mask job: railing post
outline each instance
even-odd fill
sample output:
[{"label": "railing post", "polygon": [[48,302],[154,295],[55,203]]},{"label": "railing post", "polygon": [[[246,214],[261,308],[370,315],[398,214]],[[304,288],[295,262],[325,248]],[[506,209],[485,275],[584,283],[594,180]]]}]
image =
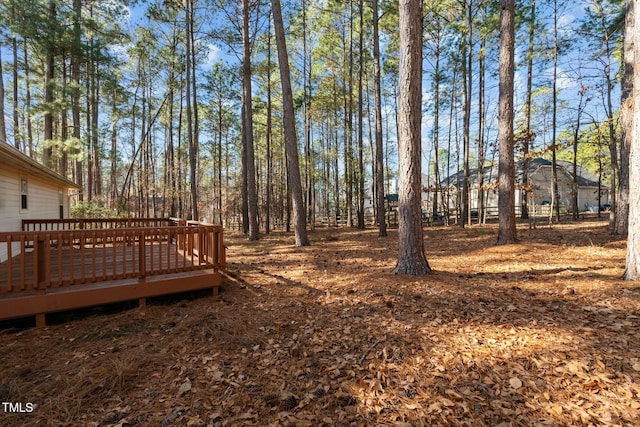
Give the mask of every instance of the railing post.
[{"label": "railing post", "polygon": [[218,237],[217,241],[218,240],[217,244],[219,245],[218,248],[218,259],[217,261],[221,269],[225,269],[226,267],[226,249],[224,243],[224,237],[222,228],[221,227],[217,235]]},{"label": "railing post", "polygon": [[216,239],[215,238],[215,227],[208,227],[206,235],[206,257],[207,257],[206,261],[210,264],[215,264],[215,260],[214,256]]},{"label": "railing post", "polygon": [[214,270],[218,270],[220,267],[219,256],[220,258],[219,247],[219,234],[217,228],[212,228],[211,233],[211,262],[214,266]]},{"label": "railing post", "polygon": [[139,240],[139,252],[138,250],[139,256],[139,280],[144,282],[146,275],[146,252],[145,231],[141,229]]},{"label": "railing post", "polygon": [[199,244],[198,251],[199,265],[207,264],[207,259],[208,257],[206,240],[208,236],[208,230],[206,227],[202,227],[198,235]]},{"label": "railing post", "polygon": [[13,236],[9,235],[6,240],[7,250],[7,291],[10,292],[13,290],[13,276],[12,278],[13,270],[13,262],[12,245],[13,245],[12,241],[12,237]]},{"label": "railing post", "polygon": [[47,268],[48,270],[47,262],[47,258],[45,254],[46,249],[45,246],[45,239],[39,235],[35,238],[37,239],[34,243],[34,253],[36,269],[34,273],[34,288],[38,290],[44,290],[46,287]]}]

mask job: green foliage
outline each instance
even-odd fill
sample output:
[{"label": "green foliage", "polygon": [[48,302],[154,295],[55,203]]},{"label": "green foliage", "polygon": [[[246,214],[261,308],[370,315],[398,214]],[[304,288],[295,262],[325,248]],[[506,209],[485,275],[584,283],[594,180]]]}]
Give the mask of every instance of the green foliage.
[{"label": "green foliage", "polygon": [[624,14],[625,12],[624,1],[620,0],[592,0],[585,9],[585,14],[579,30],[580,35],[586,37],[586,40],[593,50],[595,57],[608,54],[607,50],[611,49],[617,40],[622,36],[624,29]]},{"label": "green foliage", "polygon": [[[577,164],[591,173],[596,176],[601,174],[603,182],[607,184],[611,184],[611,159],[608,145],[609,137],[609,128],[607,122],[603,122],[598,124],[593,124],[580,132],[577,155]],[[573,135],[568,131],[560,135],[557,154],[557,159],[573,162],[574,159],[572,141]]]},{"label": "green foliage", "polygon": [[117,212],[106,207],[102,201],[95,199],[90,201],[79,201],[71,210],[71,214],[72,218],[103,218],[126,217],[126,214]]},{"label": "green foliage", "polygon": [[[128,200],[123,209],[138,209],[134,199],[181,201],[187,210],[187,130],[185,114],[185,3],[179,0],[145,2],[82,0],[36,0],[30,1],[0,0],[0,34],[2,38],[8,119],[15,108],[18,113],[17,125],[8,124],[7,129],[14,130],[23,150],[39,155],[46,148],[51,148],[53,159],[67,162],[67,173],[89,185],[89,165],[95,167],[90,178],[110,186],[104,202],[83,202],[76,209],[83,216],[99,216],[120,197]],[[360,1],[304,1],[284,3],[299,138],[305,175],[343,212],[348,180],[352,180],[357,169],[358,71],[364,70],[364,173],[369,175],[372,91],[372,19],[378,19],[380,30],[383,126],[386,180],[396,176],[396,102],[400,53],[398,34],[398,1],[380,0],[378,17],[373,17],[370,2],[363,1],[363,46],[360,50]],[[589,6],[580,29],[563,21],[576,5],[565,0],[536,2],[536,18],[532,19],[532,0],[516,1],[518,34],[515,57],[526,61],[530,24],[534,29],[532,130],[526,135],[523,130],[524,81],[519,82],[515,107],[519,115],[517,142],[537,145],[538,153],[560,146],[559,157],[572,160],[571,132],[562,133],[576,121],[571,77],[576,74],[568,45],[579,46],[599,73],[580,82],[591,89],[605,87],[602,76],[605,41],[619,48],[624,14],[624,0],[585,1]],[[427,114],[438,111],[439,166],[445,176],[448,160],[455,169],[462,138],[462,61],[470,37],[473,41],[472,71],[471,132],[475,130],[479,114],[479,57],[485,58],[485,140],[494,151],[497,86],[497,50],[500,1],[425,0],[423,22],[425,127],[432,126]],[[203,194],[223,182],[232,191],[224,200],[233,214],[240,191],[240,94],[238,57],[240,43],[240,2],[224,0],[194,1],[197,57],[195,62],[200,126],[199,186]],[[266,101],[267,84],[271,82],[272,114],[270,148],[275,187],[279,188],[277,207],[282,210],[286,200],[286,172],[282,134],[282,105],[276,48],[272,42],[271,65],[267,64],[269,1],[251,1],[251,40],[255,145],[260,191],[265,188],[267,114]],[[606,126],[597,126],[580,133],[579,163],[594,172],[609,168]],[[558,100],[558,146],[550,142],[552,105],[550,64],[553,42],[554,3],[559,4],[561,65],[565,72],[558,86],[563,98]],[[50,84],[55,96],[53,102],[44,102],[45,53],[54,48],[55,74]],[[44,114],[54,115],[54,138],[42,138]],[[212,43],[229,48],[218,63],[206,55]],[[588,107],[595,117],[601,117],[602,99],[593,101]],[[16,108],[12,89],[14,60],[17,70]],[[49,7],[53,3],[57,6],[55,23],[51,21]],[[310,144],[306,145],[305,123],[310,127]],[[473,34],[469,35],[468,14],[472,14]],[[14,35],[17,46],[16,60],[11,49]],[[432,91],[438,82],[438,106]],[[526,64],[519,64],[519,75],[523,77]],[[129,7],[138,11],[129,17]],[[94,112],[99,122],[90,122]],[[619,60],[617,49],[611,59]]]}]

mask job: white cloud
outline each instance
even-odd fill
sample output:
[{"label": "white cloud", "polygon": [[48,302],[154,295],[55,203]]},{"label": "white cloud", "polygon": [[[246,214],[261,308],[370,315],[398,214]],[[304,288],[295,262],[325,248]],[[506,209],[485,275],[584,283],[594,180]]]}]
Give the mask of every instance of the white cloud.
[{"label": "white cloud", "polygon": [[124,62],[130,61],[130,57],[128,53],[129,48],[130,50],[131,44],[119,44],[115,45],[110,45],[109,48],[110,51],[113,56]]},{"label": "white cloud", "polygon": [[206,65],[205,63],[205,67],[209,68],[213,66],[213,64],[220,60],[221,54],[221,50],[217,45],[209,43],[206,47],[208,51]]},{"label": "white cloud", "polygon": [[[569,72],[561,66],[558,66],[557,71],[556,85],[557,91],[563,91],[571,88],[577,86],[576,77]],[[544,72],[541,75],[545,76],[548,80],[548,85],[551,86],[553,78],[553,67],[549,67],[542,71]]]}]

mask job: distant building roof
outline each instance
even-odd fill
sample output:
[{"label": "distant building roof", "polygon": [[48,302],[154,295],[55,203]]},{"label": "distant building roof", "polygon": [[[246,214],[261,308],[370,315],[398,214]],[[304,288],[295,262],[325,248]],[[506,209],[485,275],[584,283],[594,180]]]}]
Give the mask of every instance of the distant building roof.
[{"label": "distant building roof", "polygon": [[[598,187],[598,176],[590,172],[586,169],[579,165],[577,165],[577,177],[578,185],[582,187]],[[560,160],[556,163],[565,169],[570,176],[573,177],[573,162]],[[602,188],[610,188],[607,184],[602,183]]]},{"label": "distant building roof", "polygon": [[53,181],[66,188],[74,188],[79,189],[81,187],[70,180],[46,167],[39,163],[35,160],[5,142],[0,142],[0,165],[6,165],[47,180]]}]

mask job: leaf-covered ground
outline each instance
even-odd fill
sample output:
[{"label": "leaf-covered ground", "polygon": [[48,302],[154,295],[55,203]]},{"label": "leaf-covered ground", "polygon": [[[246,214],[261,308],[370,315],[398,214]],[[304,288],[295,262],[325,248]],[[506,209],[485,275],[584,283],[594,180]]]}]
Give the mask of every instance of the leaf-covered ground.
[{"label": "leaf-covered ground", "polygon": [[205,297],[87,317],[39,329],[6,329],[0,333],[0,401],[36,404],[34,412],[19,414],[0,413],[1,426],[254,426],[402,426],[443,425],[493,426],[640,425],[640,284],[622,281],[626,242],[608,234],[605,222],[587,221],[533,229],[519,228],[519,245],[495,247],[496,227],[425,228],[428,259],[435,273],[421,278],[392,275],[396,255],[397,235],[393,229],[388,238],[378,238],[375,230],[324,229],[311,232],[312,246],[294,249],[292,237],[277,233],[250,244],[237,234],[228,237],[229,276],[218,299]]}]

